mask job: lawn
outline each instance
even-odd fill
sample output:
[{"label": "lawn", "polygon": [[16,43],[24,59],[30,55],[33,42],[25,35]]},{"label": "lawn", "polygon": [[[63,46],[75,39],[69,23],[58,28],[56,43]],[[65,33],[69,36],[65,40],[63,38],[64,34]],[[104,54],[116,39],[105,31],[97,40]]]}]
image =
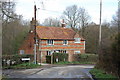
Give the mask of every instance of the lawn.
[{"label": "lawn", "polygon": [[21,63],[23,64],[19,64],[12,66],[2,67],[5,69],[26,69],[37,68],[41,66],[41,65],[36,64],[32,63]]},{"label": "lawn", "polygon": [[80,62],[76,61],[71,62],[65,61],[60,61],[62,62],[54,63],[55,64],[96,64],[96,62],[91,62],[85,61],[87,62],[83,61]]},{"label": "lawn", "polygon": [[90,72],[95,80],[118,80],[118,78],[117,77],[107,73],[103,70],[97,69],[93,68],[95,69],[91,69]]}]

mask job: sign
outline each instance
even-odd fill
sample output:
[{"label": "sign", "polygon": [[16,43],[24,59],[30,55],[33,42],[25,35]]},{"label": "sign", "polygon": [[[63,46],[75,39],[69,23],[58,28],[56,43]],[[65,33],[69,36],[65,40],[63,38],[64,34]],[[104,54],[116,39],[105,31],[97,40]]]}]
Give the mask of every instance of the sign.
[{"label": "sign", "polygon": [[29,62],[30,58],[22,58],[22,61],[27,61],[28,60]]}]

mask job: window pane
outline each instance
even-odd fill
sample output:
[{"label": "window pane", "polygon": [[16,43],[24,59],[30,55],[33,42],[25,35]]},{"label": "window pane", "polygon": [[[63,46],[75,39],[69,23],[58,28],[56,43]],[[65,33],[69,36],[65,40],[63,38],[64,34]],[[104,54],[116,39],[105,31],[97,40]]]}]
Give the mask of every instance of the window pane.
[{"label": "window pane", "polygon": [[75,42],[80,42],[80,38],[74,38],[75,40]]},{"label": "window pane", "polygon": [[53,40],[47,40],[47,44],[53,44]]},{"label": "window pane", "polygon": [[63,40],[63,44],[67,44],[67,40]]},{"label": "window pane", "polygon": [[20,54],[24,54],[24,50],[20,50]]}]

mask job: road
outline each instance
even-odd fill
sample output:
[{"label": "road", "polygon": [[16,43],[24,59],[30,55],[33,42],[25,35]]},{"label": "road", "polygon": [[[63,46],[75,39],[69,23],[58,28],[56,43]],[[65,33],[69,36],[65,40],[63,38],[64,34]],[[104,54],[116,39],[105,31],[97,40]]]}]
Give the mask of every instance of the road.
[{"label": "road", "polygon": [[49,67],[45,67],[33,69],[16,70],[10,70],[12,69],[8,70],[3,70],[3,74],[10,78],[79,78],[77,79],[82,78],[80,79],[84,78],[82,79],[86,78],[90,80],[92,80],[92,78],[90,74],[89,75],[89,70],[95,66],[91,65],[70,65],[68,66],[61,66]]}]

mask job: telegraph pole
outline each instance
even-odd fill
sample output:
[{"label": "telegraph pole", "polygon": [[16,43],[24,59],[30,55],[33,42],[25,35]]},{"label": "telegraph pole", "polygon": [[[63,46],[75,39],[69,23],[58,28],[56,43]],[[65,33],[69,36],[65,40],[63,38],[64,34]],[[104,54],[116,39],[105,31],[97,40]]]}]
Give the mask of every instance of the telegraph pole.
[{"label": "telegraph pole", "polygon": [[99,34],[99,46],[101,46],[101,23],[102,11],[102,0],[100,0],[100,21],[99,25],[100,23]]},{"label": "telegraph pole", "polygon": [[100,24],[99,29],[99,48],[98,49],[99,61],[101,60],[101,56],[100,56],[102,52],[101,50],[102,46],[101,39],[101,23],[102,11],[102,0],[100,0],[100,19],[99,26]]},{"label": "telegraph pole", "polygon": [[34,5],[34,63],[37,64],[37,54],[36,53],[37,49],[36,51],[37,47],[36,49],[37,42],[36,29],[36,12],[37,8],[36,10],[36,5]]}]

